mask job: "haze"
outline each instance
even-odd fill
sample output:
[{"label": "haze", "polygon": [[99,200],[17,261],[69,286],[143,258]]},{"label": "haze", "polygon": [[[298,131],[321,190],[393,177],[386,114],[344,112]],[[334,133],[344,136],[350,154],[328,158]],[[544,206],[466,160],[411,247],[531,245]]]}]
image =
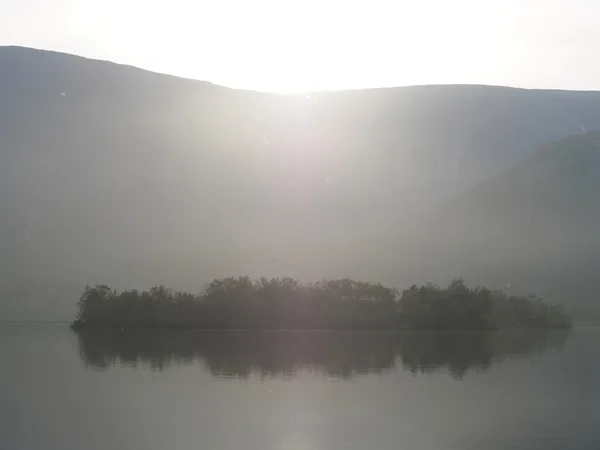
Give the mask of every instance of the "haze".
[{"label": "haze", "polygon": [[176,0],[147,2],[139,0],[120,1],[114,0],[0,0],[0,45],[16,45],[55,50],[133,65],[160,72],[209,81],[230,87],[282,92],[428,84],[487,84],[535,88],[600,89],[600,62],[594,56],[600,53],[599,4],[592,0],[527,0],[488,1],[468,0],[389,1],[383,0],[348,2],[337,0],[315,0],[289,1],[261,0],[246,2],[237,0],[205,1]]},{"label": "haze", "polygon": [[[84,285],[102,283],[121,290],[161,285],[197,293],[211,279],[226,276],[290,276],[301,281],[348,277],[405,289],[415,283],[447,283],[454,277],[519,294],[534,293],[573,306],[594,307],[600,287],[600,209],[600,93],[599,32],[592,20],[600,10],[593,2],[453,2],[347,3],[213,2],[49,2],[3,0],[0,21],[0,55],[0,301],[0,319],[72,319],[76,300]],[[321,89],[334,90],[290,95],[280,93]],[[78,55],[37,50],[23,46],[60,50]],[[483,84],[528,87],[532,89],[487,86]]]}]

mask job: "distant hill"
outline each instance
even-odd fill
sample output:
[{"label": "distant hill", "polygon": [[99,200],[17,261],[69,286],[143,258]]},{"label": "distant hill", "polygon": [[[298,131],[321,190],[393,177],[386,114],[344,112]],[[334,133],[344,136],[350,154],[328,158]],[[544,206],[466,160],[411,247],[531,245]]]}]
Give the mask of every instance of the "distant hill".
[{"label": "distant hill", "polygon": [[430,213],[413,234],[416,238],[410,244],[413,261],[420,255],[418,271],[447,277],[459,273],[471,279],[514,290],[538,292],[573,305],[593,304],[597,301],[600,287],[600,185],[600,133],[595,132],[569,137],[543,147],[534,154],[498,175],[476,186]]},{"label": "distant hill", "polygon": [[481,86],[431,86],[316,93],[294,96],[234,90],[208,83],[157,74],[130,67],[63,54],[15,47],[0,47],[0,218],[0,317],[69,318],[73,315],[73,295],[86,283],[105,282],[118,288],[161,283],[194,291],[211,278],[234,273],[294,276],[303,279],[340,276],[374,279],[389,277],[381,281],[404,283],[400,270],[383,267],[378,248],[389,250],[396,240],[408,239],[405,224],[532,154],[538,147],[571,134],[600,129],[600,93],[526,90]]}]

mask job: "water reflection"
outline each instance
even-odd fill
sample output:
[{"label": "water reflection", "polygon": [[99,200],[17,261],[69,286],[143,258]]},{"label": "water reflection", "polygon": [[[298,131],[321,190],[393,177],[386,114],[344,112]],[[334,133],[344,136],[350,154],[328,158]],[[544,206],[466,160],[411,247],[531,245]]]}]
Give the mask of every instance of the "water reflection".
[{"label": "water reflection", "polygon": [[200,361],[213,376],[246,378],[252,375],[275,378],[293,377],[300,372],[311,372],[330,377],[350,379],[354,376],[388,371],[398,366],[416,375],[446,370],[455,378],[461,378],[470,370],[484,371],[508,358],[534,357],[546,351],[562,348],[570,335],[569,329],[548,331],[453,332],[355,332],[333,331],[242,331],[226,332],[156,331],[84,332],[78,334],[80,356],[88,367],[105,370],[118,365],[164,370],[173,365],[192,364]]}]

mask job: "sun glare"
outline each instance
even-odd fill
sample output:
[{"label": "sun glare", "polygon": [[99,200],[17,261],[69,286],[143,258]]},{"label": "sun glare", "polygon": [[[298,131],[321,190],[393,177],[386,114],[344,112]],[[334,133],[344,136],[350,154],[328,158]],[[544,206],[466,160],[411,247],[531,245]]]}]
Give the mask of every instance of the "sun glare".
[{"label": "sun glare", "polygon": [[[422,84],[470,83],[546,87],[550,84],[569,89],[560,71],[547,69],[556,66],[561,50],[570,53],[593,27],[590,21],[594,14],[584,8],[578,14],[559,6],[558,0],[531,0],[523,4],[518,0],[483,2],[472,0],[441,1],[381,0],[346,2],[339,0],[258,0],[251,2],[232,0],[210,1],[173,0],[166,2],[105,0],[101,2],[56,0],[60,3],[44,10],[45,22],[26,23],[31,29],[27,38],[6,43],[53,49],[128,64],[155,71],[208,81],[230,87],[284,93]],[[0,19],[0,41],[22,34],[25,23],[4,21]],[[553,30],[564,29],[564,23],[585,31],[581,35],[564,32],[559,44]],[[578,76],[583,80],[591,79],[595,70],[580,70]],[[25,17],[26,10],[16,4],[17,12]],[[58,31],[45,30],[49,20]],[[577,62],[594,66],[593,58]],[[536,65],[531,65],[532,55],[536,55]]]}]

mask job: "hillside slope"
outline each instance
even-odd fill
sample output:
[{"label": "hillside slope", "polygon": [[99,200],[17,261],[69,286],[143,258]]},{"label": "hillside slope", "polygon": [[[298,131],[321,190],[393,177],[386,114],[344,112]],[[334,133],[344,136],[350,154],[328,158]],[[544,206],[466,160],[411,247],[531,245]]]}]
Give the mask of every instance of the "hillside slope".
[{"label": "hillside slope", "polygon": [[381,267],[371,262],[378,246],[389,247],[385,233],[502,170],[549,141],[586,129],[600,129],[600,92],[532,91],[486,86],[435,86],[314,93],[300,97],[234,90],[206,83],[161,75],[129,67],[62,54],[14,47],[0,48],[0,248],[3,254],[0,287],[1,317],[71,317],[73,294],[85,283],[106,282],[118,288],[162,283],[195,291],[211,277],[242,272],[253,276],[287,274],[304,279],[325,276],[381,277]]},{"label": "hillside slope", "polygon": [[414,235],[418,236],[411,244],[411,256],[422,255],[418,271],[447,277],[461,273],[469,279],[522,291],[533,291],[567,303],[579,305],[596,303],[600,281],[597,276],[600,271],[600,203],[600,133],[589,133],[569,137],[543,147],[533,155],[493,178],[478,185],[430,213]]}]

